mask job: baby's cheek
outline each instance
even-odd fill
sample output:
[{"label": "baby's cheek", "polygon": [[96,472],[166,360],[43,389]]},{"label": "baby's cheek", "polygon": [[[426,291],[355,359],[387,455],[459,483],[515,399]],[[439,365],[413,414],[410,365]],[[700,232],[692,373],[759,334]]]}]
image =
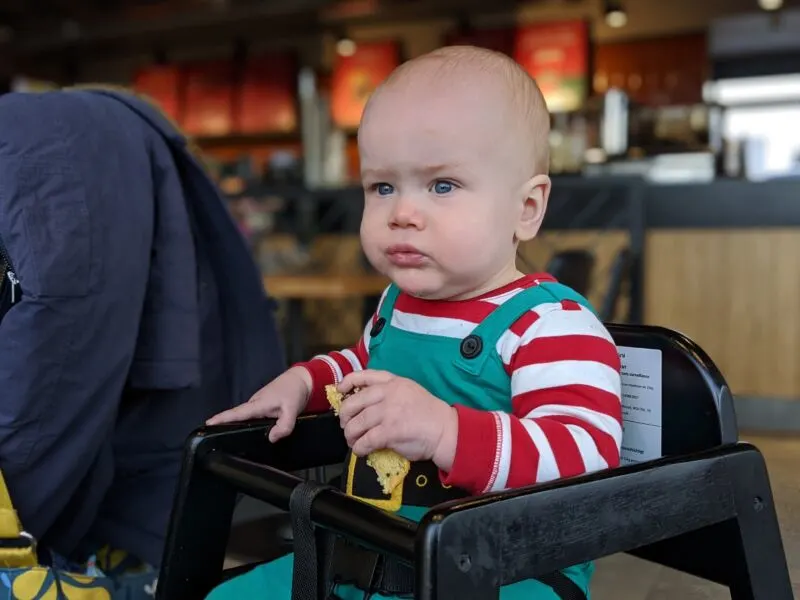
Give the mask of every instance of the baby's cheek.
[{"label": "baby's cheek", "polygon": [[379,272],[385,274],[387,268],[389,264],[382,252],[378,251],[374,245],[372,246],[367,245],[362,242],[362,248],[365,255],[370,264],[375,269]]},{"label": "baby's cheek", "polygon": [[372,262],[381,258],[382,254],[381,248],[380,233],[375,227],[371,228],[367,225],[362,226],[360,238],[361,238],[361,246],[368,259]]},{"label": "baby's cheek", "polygon": [[487,242],[491,242],[491,236],[487,236],[486,224],[482,227],[476,227],[470,222],[457,222],[451,224],[443,235],[438,236],[437,241],[443,253],[448,254],[451,258],[471,262],[476,262],[480,260],[479,256],[486,250]]}]

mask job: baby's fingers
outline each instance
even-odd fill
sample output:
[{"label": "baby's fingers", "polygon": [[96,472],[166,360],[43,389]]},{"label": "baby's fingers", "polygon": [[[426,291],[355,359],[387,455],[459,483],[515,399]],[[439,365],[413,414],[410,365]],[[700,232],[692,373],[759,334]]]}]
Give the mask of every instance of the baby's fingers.
[{"label": "baby's fingers", "polygon": [[248,402],[218,414],[209,419],[206,423],[208,425],[216,425],[237,422],[269,417],[274,415],[276,411],[274,407],[268,407],[264,406],[258,402]]},{"label": "baby's fingers", "polygon": [[395,376],[385,371],[372,370],[355,371],[345,376],[341,382],[337,386],[337,390],[341,393],[346,394],[356,388],[363,388],[376,385],[389,383]]},{"label": "baby's fingers", "polygon": [[274,443],[281,439],[286,437],[292,433],[296,422],[296,417],[290,414],[284,409],[281,413],[268,435],[270,442]]}]

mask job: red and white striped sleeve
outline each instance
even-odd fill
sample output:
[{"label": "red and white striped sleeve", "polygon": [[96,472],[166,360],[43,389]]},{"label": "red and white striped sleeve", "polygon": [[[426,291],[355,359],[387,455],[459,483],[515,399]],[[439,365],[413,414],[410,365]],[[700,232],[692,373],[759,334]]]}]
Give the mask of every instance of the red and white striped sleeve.
[{"label": "red and white striped sleeve", "polygon": [[377,311],[367,322],[360,338],[355,346],[314,357],[309,361],[295,365],[305,367],[309,372],[312,379],[312,391],[305,412],[312,413],[324,412],[330,409],[324,389],[326,385],[337,384],[349,373],[366,369],[369,358],[369,348],[371,337],[371,331],[378,317],[378,312],[387,292],[388,287],[381,296]]},{"label": "red and white striped sleeve", "polygon": [[483,411],[458,406],[459,433],[454,463],[450,472],[441,474],[443,483],[463,488],[477,494],[514,488],[619,466],[622,432],[620,361],[617,349],[608,331],[594,314],[573,301],[565,301],[538,306],[518,320],[499,340],[497,349],[511,377],[511,412]]}]

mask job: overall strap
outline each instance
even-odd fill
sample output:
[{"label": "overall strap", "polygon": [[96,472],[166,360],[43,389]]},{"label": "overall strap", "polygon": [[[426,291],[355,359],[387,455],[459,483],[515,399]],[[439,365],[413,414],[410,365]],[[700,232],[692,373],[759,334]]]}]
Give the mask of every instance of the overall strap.
[{"label": "overall strap", "polygon": [[563,300],[572,300],[594,312],[588,300],[567,286],[554,282],[540,282],[519,292],[492,311],[461,343],[460,354],[455,361],[456,367],[473,375],[479,374],[499,339],[520,317],[535,306],[546,303],[557,303]]},{"label": "overall strap", "polygon": [[387,325],[391,322],[392,315],[396,301],[400,293],[400,289],[392,282],[387,290],[381,302],[376,321],[371,330],[369,347],[370,351],[375,346],[379,344],[383,338],[382,333]]},{"label": "overall strap", "polygon": [[553,281],[549,282],[542,282],[537,286],[549,292],[553,298],[552,302],[560,302],[563,300],[570,300],[579,304],[596,315],[596,311],[589,301],[585,297],[566,285]]}]

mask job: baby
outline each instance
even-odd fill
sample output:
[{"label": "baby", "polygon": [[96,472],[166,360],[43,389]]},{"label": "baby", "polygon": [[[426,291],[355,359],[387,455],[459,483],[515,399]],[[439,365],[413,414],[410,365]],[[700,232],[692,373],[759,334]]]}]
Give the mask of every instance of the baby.
[{"label": "baby", "polygon": [[[363,115],[358,137],[365,202],[361,231],[362,247],[373,266],[392,280],[356,346],[296,365],[261,390],[247,403],[210,419],[209,425],[271,416],[277,420],[268,437],[273,443],[291,433],[298,414],[328,410],[324,386],[334,383],[343,394],[354,392],[342,403],[338,418],[351,451],[344,477],[347,494],[418,521],[430,506],[448,499],[513,488],[618,466],[621,440],[620,363],[614,342],[585,299],[546,274],[525,275],[516,268],[517,245],[535,237],[543,220],[551,184],[547,175],[549,116],[539,88],[520,66],[505,55],[474,47],[445,47],[403,64],[373,93]],[[292,555],[288,555],[223,584],[208,596],[213,599],[256,597],[290,600]],[[501,588],[501,599],[538,600],[589,596],[590,562],[538,580],[528,580]],[[385,495],[363,457],[379,449],[392,449],[412,462],[403,486]],[[390,581],[372,581],[373,598],[407,597],[413,591]],[[365,591],[352,583],[336,585],[335,594],[344,600],[362,600]],[[339,572],[337,581],[355,582],[355,573]]]}]

